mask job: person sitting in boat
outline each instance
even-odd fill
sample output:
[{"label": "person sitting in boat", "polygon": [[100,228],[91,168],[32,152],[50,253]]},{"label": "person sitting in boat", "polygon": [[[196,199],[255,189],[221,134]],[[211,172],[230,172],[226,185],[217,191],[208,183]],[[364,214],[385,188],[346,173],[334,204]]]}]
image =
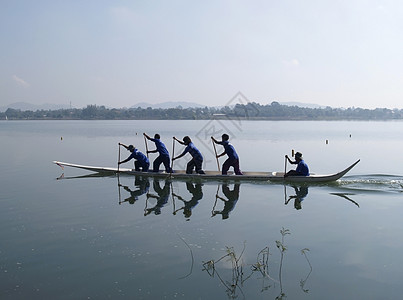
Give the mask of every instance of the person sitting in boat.
[{"label": "person sitting in boat", "polygon": [[234,147],[229,142],[229,138],[228,134],[223,134],[222,137],[222,141],[218,141],[213,137],[211,137],[214,143],[222,145],[224,148],[224,152],[219,155],[215,156],[218,158],[226,154],[227,154],[228,158],[227,159],[223,164],[222,169],[222,175],[227,175],[228,171],[231,166],[234,168],[234,173],[237,175],[243,175],[243,174],[240,169],[239,164],[239,158],[236,152]]},{"label": "person sitting in boat", "polygon": [[297,164],[297,166],[296,170],[291,170],[284,175],[285,177],[290,176],[309,176],[309,170],[308,166],[304,161],[301,153],[300,152],[296,152],[298,153],[295,153],[295,161],[291,161],[287,154],[286,156],[285,156],[289,163],[292,164]]},{"label": "person sitting in boat", "polygon": [[175,157],[171,160],[175,160],[182,157],[187,153],[189,153],[192,157],[192,159],[187,163],[186,174],[192,174],[194,168],[196,171],[196,173],[201,174],[205,174],[205,173],[202,169],[203,157],[201,153],[195,146],[188,135],[183,138],[183,142],[179,140],[175,137],[173,137],[176,141],[183,145],[187,146],[182,153],[176,157]]},{"label": "person sitting in boat", "polygon": [[142,134],[149,140],[155,143],[157,149],[153,150],[147,151],[147,153],[159,153],[159,156],[154,160],[153,165],[153,172],[159,172],[159,168],[162,162],[164,164],[166,172],[168,173],[172,173],[172,170],[170,166],[170,158],[169,153],[165,145],[161,142],[159,134],[155,134],[153,139],[145,133]]},{"label": "person sitting in boat", "polygon": [[119,143],[119,145],[124,147],[129,151],[131,152],[131,155],[126,159],[120,162],[118,162],[119,165],[123,163],[125,163],[131,160],[131,159],[135,159],[134,165],[136,171],[141,171],[146,172],[150,169],[149,168],[150,163],[148,158],[141,152],[132,145],[127,146],[121,143]]}]

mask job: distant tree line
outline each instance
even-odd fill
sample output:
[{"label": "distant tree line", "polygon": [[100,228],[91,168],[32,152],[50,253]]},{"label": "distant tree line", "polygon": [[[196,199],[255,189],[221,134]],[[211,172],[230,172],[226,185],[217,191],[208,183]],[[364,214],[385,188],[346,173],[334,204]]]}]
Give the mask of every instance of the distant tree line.
[{"label": "distant tree line", "polygon": [[246,104],[237,104],[231,107],[228,106],[220,108],[213,107],[195,108],[184,108],[180,107],[164,109],[160,108],[154,109],[150,107],[146,108],[107,108],[104,106],[90,105],[81,109],[74,108],[70,109],[25,111],[10,108],[0,114],[0,119],[17,120],[153,120],[202,120],[216,118],[232,118],[256,120],[388,120],[403,119],[403,109],[393,109],[379,108],[373,109],[353,108],[309,108],[294,106],[283,105],[277,102],[273,102],[267,105],[262,105],[258,103],[251,102]]}]

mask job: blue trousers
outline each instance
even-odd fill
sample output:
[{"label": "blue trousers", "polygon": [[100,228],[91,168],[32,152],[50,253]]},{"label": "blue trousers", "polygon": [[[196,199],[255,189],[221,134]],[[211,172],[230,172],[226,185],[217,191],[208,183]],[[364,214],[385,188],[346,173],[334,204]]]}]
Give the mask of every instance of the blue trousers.
[{"label": "blue trousers", "polygon": [[147,172],[149,169],[149,162],[144,163],[137,160],[134,162],[135,168],[136,171],[140,171],[140,167],[141,168],[143,172]]},{"label": "blue trousers", "polygon": [[243,175],[240,169],[239,164],[239,159],[232,159],[228,158],[224,163],[222,167],[222,175],[227,175],[227,173],[230,167],[232,166],[234,169],[234,173],[237,175]]},{"label": "blue trousers", "polygon": [[204,172],[202,170],[202,165],[203,161],[202,160],[198,160],[192,159],[187,164],[186,173],[188,174],[192,174],[194,168],[196,169],[196,173],[200,174],[204,174]]},{"label": "blue trousers", "polygon": [[168,173],[171,173],[172,171],[170,165],[170,160],[169,156],[166,156],[160,155],[154,160],[153,165],[153,172],[159,172],[159,168],[162,163],[163,163],[165,167],[165,171]]}]

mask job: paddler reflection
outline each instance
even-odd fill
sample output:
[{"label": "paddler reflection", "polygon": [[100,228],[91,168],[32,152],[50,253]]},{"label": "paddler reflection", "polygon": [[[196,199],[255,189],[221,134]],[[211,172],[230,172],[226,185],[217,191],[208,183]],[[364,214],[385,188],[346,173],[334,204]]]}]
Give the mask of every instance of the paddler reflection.
[{"label": "paddler reflection", "polygon": [[175,215],[179,210],[183,210],[184,217],[188,220],[192,214],[192,210],[199,202],[203,197],[203,193],[202,188],[203,184],[202,183],[198,183],[186,182],[186,186],[189,193],[192,194],[192,198],[190,200],[186,200],[182,197],[174,193],[172,193],[173,196],[182,201],[183,201],[184,205],[184,206],[180,208],[175,210],[173,213]]},{"label": "paddler reflection", "polygon": [[291,199],[294,199],[294,208],[298,210],[301,209],[302,209],[302,202],[308,194],[308,186],[293,186],[293,187],[295,191],[295,195],[289,196],[285,203],[287,205]]},{"label": "paddler reflection", "polygon": [[138,199],[140,196],[148,192],[149,190],[150,185],[148,177],[142,176],[136,176],[134,182],[135,190],[132,190],[127,186],[119,183],[119,187],[123,187],[123,189],[130,193],[130,197],[129,197],[118,203],[120,204],[124,202],[129,202],[130,204],[134,204]]},{"label": "paddler reflection", "polygon": [[[217,189],[216,200],[213,209],[212,213],[212,217],[213,217],[218,214],[222,214],[222,219],[228,219],[229,217],[230,212],[234,209],[237,202],[239,198],[240,189],[240,185],[239,183],[235,183],[233,188],[232,190],[230,189],[228,184],[226,184],[228,183],[222,184],[222,192],[226,198],[219,196],[218,191]],[[217,199],[221,199],[224,203],[224,207],[221,211],[215,210],[215,208],[217,203]]]},{"label": "paddler reflection", "polygon": [[147,193],[147,198],[153,198],[157,199],[157,202],[155,206],[151,208],[147,208],[147,205],[144,212],[144,216],[148,215],[153,212],[156,216],[157,215],[161,214],[161,208],[166,204],[167,204],[169,199],[171,187],[170,181],[166,179],[164,181],[164,185],[161,189],[160,180],[156,178],[155,178],[153,182],[153,188],[157,195],[149,193]]}]

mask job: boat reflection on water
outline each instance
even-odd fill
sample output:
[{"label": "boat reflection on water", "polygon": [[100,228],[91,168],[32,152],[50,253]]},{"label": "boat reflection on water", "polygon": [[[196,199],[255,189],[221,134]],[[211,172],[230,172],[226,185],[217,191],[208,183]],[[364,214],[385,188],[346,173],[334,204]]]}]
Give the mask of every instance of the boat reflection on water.
[{"label": "boat reflection on water", "polygon": [[[212,186],[208,184],[208,193],[203,193],[204,184],[200,181],[196,182],[188,181],[173,180],[168,177],[164,179],[141,176],[136,176],[134,182],[134,188],[130,188],[127,185],[119,184],[119,204],[126,202],[132,204],[136,202],[140,196],[144,195],[146,204],[144,211],[144,216],[152,214],[157,215],[161,214],[162,208],[171,204],[173,205],[173,215],[177,215],[181,210],[187,221],[189,221],[194,209],[203,198],[211,199],[212,190]],[[220,214],[223,221],[228,219],[240,198],[240,189],[241,183],[237,182],[222,182],[217,184],[215,199],[211,213],[212,218]],[[301,210],[303,202],[309,197],[309,188],[320,188],[320,186],[294,185],[284,185],[284,204],[287,205],[291,202],[296,210]],[[349,201],[359,207],[359,204],[350,198],[353,193],[334,192],[330,192],[329,195],[337,196]],[[121,196],[120,188],[129,193],[130,195],[122,201],[120,200]],[[150,179],[152,182],[152,191],[150,191]],[[151,208],[150,203],[154,204]]]},{"label": "boat reflection on water", "polygon": [[[232,190],[230,189],[229,184],[225,183],[223,184],[222,185],[222,192],[226,198],[219,196],[219,189],[217,189],[216,198],[216,200],[213,208],[212,215],[213,217],[218,214],[221,214],[223,220],[228,219],[229,217],[230,212],[234,210],[236,204],[239,199],[240,189],[240,183],[235,183]],[[224,203],[224,207],[221,211],[215,210],[217,203],[217,199],[221,199]]]},{"label": "boat reflection on water", "polygon": [[[134,185],[128,184],[132,180],[133,176],[118,176],[119,204],[127,203],[133,204],[143,197],[145,198],[145,202],[144,217],[151,214],[160,215],[163,207],[173,205],[173,215],[177,215],[178,211],[183,211],[183,216],[189,221],[194,209],[204,197],[208,201],[214,193],[214,183],[209,182],[205,187],[202,181],[190,181],[173,179],[168,176],[165,178],[161,178],[138,175],[134,177]],[[359,204],[351,198],[355,193],[340,186],[296,184],[284,185],[284,202],[287,206],[293,199],[293,207],[297,210],[301,210],[303,202],[309,195],[309,187],[317,191],[322,188],[334,190],[331,192],[326,192],[326,194],[339,197],[349,201],[359,208]],[[228,219],[240,198],[240,189],[241,183],[234,181],[222,182],[216,182],[217,186],[215,194],[215,200],[211,212],[211,216],[221,215],[222,220]],[[71,177],[65,177],[63,173],[57,180],[75,179],[105,177],[98,174],[93,174]],[[178,202],[182,204],[177,206]],[[203,192],[203,188],[207,190]]]}]

